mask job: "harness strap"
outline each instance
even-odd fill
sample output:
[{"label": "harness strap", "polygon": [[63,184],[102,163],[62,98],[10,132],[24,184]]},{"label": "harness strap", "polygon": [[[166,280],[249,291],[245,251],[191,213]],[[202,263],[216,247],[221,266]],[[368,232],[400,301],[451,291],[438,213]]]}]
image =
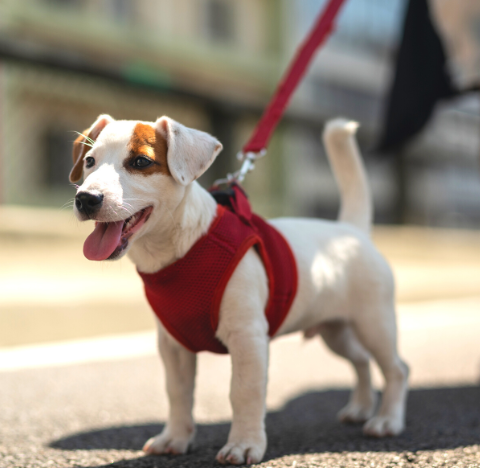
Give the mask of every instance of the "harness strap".
[{"label": "harness strap", "polygon": [[259,153],[267,147],[270,137],[282,116],[292,94],[305,72],[315,52],[326,39],[333,29],[333,23],[341,7],[345,0],[330,0],[318,18],[312,30],[297,52],[293,62],[282,79],[274,95],[256,127],[253,134],[250,139],[243,148],[243,153]]}]

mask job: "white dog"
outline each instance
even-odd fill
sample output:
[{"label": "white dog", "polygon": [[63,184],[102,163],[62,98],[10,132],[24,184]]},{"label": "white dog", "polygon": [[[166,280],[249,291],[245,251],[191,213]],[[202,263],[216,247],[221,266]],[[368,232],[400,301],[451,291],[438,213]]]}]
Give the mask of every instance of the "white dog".
[{"label": "white dog", "polygon": [[[408,369],[397,354],[393,278],[388,265],[373,245],[369,235],[372,213],[370,193],[354,136],[357,124],[337,119],[327,124],[324,137],[327,152],[341,191],[341,209],[338,222],[307,219],[285,218],[268,221],[287,239],[295,258],[298,272],[298,289],[290,310],[275,336],[302,330],[308,337],[319,334],[333,351],[349,360],[354,367],[358,380],[349,402],[339,413],[339,419],[348,422],[365,421],[364,434],[379,437],[396,435],[404,430]],[[208,230],[217,213],[217,205],[213,197],[195,181],[212,163],[223,147],[215,138],[203,132],[188,128],[164,116],[155,122],[117,121],[103,114],[85,133],[89,138],[79,137],[74,145],[74,166],[70,176],[72,183],[85,178],[76,195],[75,212],[79,220],[96,220],[95,230],[85,242],[84,254],[92,260],[117,259],[128,253],[140,273],[154,273],[181,259]],[[228,440],[217,456],[218,462],[237,464],[261,462],[267,445],[264,421],[269,347],[268,325],[264,313],[269,293],[266,271],[255,249],[250,248],[242,258],[229,280],[222,298],[216,336],[227,348],[232,360],[231,402],[233,409],[233,418]],[[180,454],[186,452],[195,435],[192,413],[196,355],[181,345],[158,321],[158,344],[165,365],[170,413],[163,432],[145,443],[144,451],[149,454]],[[376,360],[385,378],[385,386],[381,403],[377,411],[375,394],[371,386],[369,363],[370,355]]]}]

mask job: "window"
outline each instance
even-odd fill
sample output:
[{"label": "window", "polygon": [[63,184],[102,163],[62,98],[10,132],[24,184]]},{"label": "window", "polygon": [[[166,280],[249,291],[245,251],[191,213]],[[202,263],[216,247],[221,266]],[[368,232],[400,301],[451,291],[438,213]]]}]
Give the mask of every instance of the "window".
[{"label": "window", "polygon": [[227,0],[208,0],[207,5],[207,32],[211,40],[218,42],[232,42],[234,39],[234,7],[232,3]]},{"label": "window", "polygon": [[45,136],[45,175],[44,182],[49,188],[56,189],[67,188],[69,184],[69,174],[72,167],[72,160],[71,158],[73,143],[77,135],[72,132],[58,129],[51,129],[46,131]]},{"label": "window", "polygon": [[79,9],[82,7],[84,2],[81,0],[43,0],[45,1],[43,2],[52,7],[69,8],[74,8]]},{"label": "window", "polygon": [[132,0],[109,0],[107,7],[107,11],[114,21],[122,23],[126,23],[133,22],[135,2]]}]

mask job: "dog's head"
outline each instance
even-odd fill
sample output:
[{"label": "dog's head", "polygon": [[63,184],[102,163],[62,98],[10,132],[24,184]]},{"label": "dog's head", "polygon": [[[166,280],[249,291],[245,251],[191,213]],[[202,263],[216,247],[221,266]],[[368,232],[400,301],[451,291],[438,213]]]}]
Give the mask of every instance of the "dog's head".
[{"label": "dog's head", "polygon": [[141,237],[162,218],[168,221],[168,216],[180,203],[185,193],[186,187],[206,171],[222,148],[221,144],[209,134],[186,127],[167,117],[161,117],[156,122],[118,121],[107,115],[102,115],[74,141],[73,156],[73,166],[69,179],[74,184],[84,177],[84,181],[77,191],[74,210],[78,219],[82,221],[90,219],[95,221],[95,229],[84,243],[84,255],[91,260],[118,259],[126,253],[132,241]]}]

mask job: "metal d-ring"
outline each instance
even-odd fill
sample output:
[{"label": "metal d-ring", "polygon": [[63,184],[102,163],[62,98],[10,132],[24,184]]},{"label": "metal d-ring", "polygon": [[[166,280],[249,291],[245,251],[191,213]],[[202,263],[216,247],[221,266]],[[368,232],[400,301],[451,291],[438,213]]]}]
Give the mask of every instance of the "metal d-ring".
[{"label": "metal d-ring", "polygon": [[267,152],[265,148],[258,152],[249,152],[245,153],[241,151],[237,153],[237,159],[243,162],[241,168],[237,171],[233,173],[228,173],[226,178],[216,180],[214,183],[214,186],[218,186],[224,184],[230,184],[236,182],[240,183],[244,180],[245,176],[255,168],[255,161],[266,155]]}]

